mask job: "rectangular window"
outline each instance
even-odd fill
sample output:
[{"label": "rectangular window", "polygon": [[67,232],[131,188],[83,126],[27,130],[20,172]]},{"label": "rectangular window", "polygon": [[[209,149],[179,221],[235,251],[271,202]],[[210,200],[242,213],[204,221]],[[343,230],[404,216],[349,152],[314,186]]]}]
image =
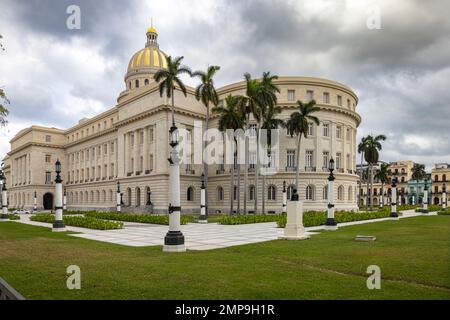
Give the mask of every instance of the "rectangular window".
[{"label": "rectangular window", "polygon": [[350,135],[351,131],[350,128],[347,128],[346,131],[346,140],[350,140]]},{"label": "rectangular window", "polygon": [[351,108],[351,104],[350,99],[347,99],[347,108],[350,109]]},{"label": "rectangular window", "polygon": [[314,131],[313,130],[313,123],[308,123],[308,136],[313,136]]},{"label": "rectangular window", "polygon": [[45,184],[50,184],[51,182],[51,172],[47,171],[45,174]]},{"label": "rectangular window", "polygon": [[307,102],[308,102],[314,99],[314,91],[310,90],[307,90],[306,95],[307,93]]},{"label": "rectangular window", "polygon": [[338,95],[337,98],[337,102],[338,106],[342,106],[342,96]]},{"label": "rectangular window", "polygon": [[107,155],[107,144],[104,144],[104,155]]},{"label": "rectangular window", "polygon": [[324,122],[323,127],[323,136],[325,137],[329,137],[329,124],[325,124]]},{"label": "rectangular window", "polygon": [[336,165],[336,169],[340,169],[341,167],[341,153],[337,153],[336,155],[336,159],[335,163]]},{"label": "rectangular window", "polygon": [[45,162],[47,163],[51,163],[51,155],[47,154],[45,156]]},{"label": "rectangular window", "polygon": [[140,139],[139,143],[142,145],[144,142],[144,131],[141,130],[139,135]]},{"label": "rectangular window", "polygon": [[110,147],[111,153],[112,153],[116,152],[114,151],[115,143],[113,142],[111,142],[111,146]]},{"label": "rectangular window", "polygon": [[86,160],[89,160],[89,150],[86,150]]},{"label": "rectangular window", "polygon": [[330,94],[328,92],[324,92],[323,95],[323,101],[325,104],[329,104],[330,102]]},{"label": "rectangular window", "polygon": [[134,134],[130,134],[130,145],[133,146],[134,146]]},{"label": "rectangular window", "polygon": [[287,168],[295,168],[295,150],[287,150]]},{"label": "rectangular window", "polygon": [[309,150],[307,151],[306,152],[306,156],[305,163],[307,168],[309,168],[313,167],[313,151]]},{"label": "rectangular window", "polygon": [[287,98],[288,96],[288,101],[295,101],[295,90],[288,90],[288,91],[287,94],[288,92]]},{"label": "rectangular window", "polygon": [[337,139],[341,139],[342,137],[342,130],[341,126],[337,126],[336,129],[336,137]]},{"label": "rectangular window", "polygon": [[323,154],[323,163],[322,165],[324,169],[328,169],[329,161],[329,153],[328,151],[324,151]]},{"label": "rectangular window", "polygon": [[154,138],[153,129],[149,129],[149,141],[153,141]]},{"label": "rectangular window", "polygon": [[51,142],[51,135],[46,135],[45,138],[46,143],[47,142]]}]

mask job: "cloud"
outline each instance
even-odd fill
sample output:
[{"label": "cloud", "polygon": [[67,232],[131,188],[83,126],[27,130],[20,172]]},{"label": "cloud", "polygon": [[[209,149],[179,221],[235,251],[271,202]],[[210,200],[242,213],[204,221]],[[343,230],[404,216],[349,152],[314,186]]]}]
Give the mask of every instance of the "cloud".
[{"label": "cloud", "polygon": [[[168,54],[185,56],[184,62],[194,69],[205,69],[207,65],[217,64],[221,66],[216,82],[219,86],[241,80],[245,71],[257,76],[268,70],[277,75],[303,75],[327,78],[347,84],[356,91],[360,99],[358,110],[363,119],[358,135],[385,133],[388,137],[381,156],[386,161],[406,158],[425,163],[430,167],[434,162],[450,161],[449,122],[450,37],[449,7],[446,0],[427,2],[416,0],[380,1],[364,0],[319,0],[297,1],[293,0],[143,1],[77,1],[82,13],[81,30],[67,30],[66,25],[66,9],[73,1],[30,0],[25,2],[6,0],[7,10],[0,11],[0,26],[7,52],[0,54],[1,67],[0,84],[4,86],[12,102],[9,133],[3,133],[8,139],[24,125],[31,122],[66,127],[73,125],[82,117],[89,116],[113,106],[118,95],[124,87],[123,80],[129,58],[144,45],[146,29],[152,16],[158,31],[160,47]],[[381,30],[369,30],[366,25],[368,17],[380,11]],[[9,147],[2,136],[0,154],[5,153]],[[187,84],[194,85],[196,80],[186,78]]]}]

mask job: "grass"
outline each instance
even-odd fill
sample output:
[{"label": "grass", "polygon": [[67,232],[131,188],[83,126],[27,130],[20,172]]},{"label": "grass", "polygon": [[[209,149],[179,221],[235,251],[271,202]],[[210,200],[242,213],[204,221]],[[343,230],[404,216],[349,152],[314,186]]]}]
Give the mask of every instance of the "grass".
[{"label": "grass", "polygon": [[[65,225],[70,226],[81,227],[90,229],[105,230],[119,229],[123,229],[123,222],[115,221],[110,221],[98,219],[90,217],[78,216],[65,216],[63,219]],[[54,223],[56,217],[52,214],[38,214],[30,216],[30,220],[33,221],[48,223]]]},{"label": "grass", "polygon": [[[207,251],[190,251],[180,254],[163,253],[160,246],[135,248],[93,241],[50,232],[47,228],[33,226],[12,222],[0,223],[0,272],[2,277],[28,299],[450,299],[450,216],[429,216],[351,226],[334,231],[323,232],[306,241],[289,241],[279,240]],[[70,265],[77,265],[81,268],[82,290],[67,290],[66,285],[66,268]],[[366,286],[366,268],[374,264],[381,268],[382,277],[381,290],[368,290]],[[377,240],[371,243],[354,242],[353,238],[358,234],[375,235]]]}]

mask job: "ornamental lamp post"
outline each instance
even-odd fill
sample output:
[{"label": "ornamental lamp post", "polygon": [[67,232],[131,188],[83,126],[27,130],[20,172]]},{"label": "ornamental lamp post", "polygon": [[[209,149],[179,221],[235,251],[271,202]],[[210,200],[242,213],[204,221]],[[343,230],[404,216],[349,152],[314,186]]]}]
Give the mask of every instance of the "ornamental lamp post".
[{"label": "ornamental lamp post", "polygon": [[201,179],[201,197],[200,212],[200,216],[198,222],[202,224],[206,224],[207,222],[206,209],[207,211],[206,202],[206,195],[205,180],[205,176],[202,172]]},{"label": "ornamental lamp post", "polygon": [[443,190],[442,193],[442,209],[445,210],[446,208],[446,201],[447,203],[446,194],[446,185],[444,181],[442,189]]},{"label": "ornamental lamp post", "polygon": [[55,164],[56,177],[55,182],[55,220],[52,231],[55,232],[60,232],[67,231],[63,220],[63,195],[62,180],[60,175],[61,171],[61,163],[58,158]]},{"label": "ornamental lamp post", "polygon": [[422,213],[426,214],[429,213],[428,206],[428,192],[427,179],[425,179],[424,194],[422,204]]},{"label": "ornamental lamp post", "polygon": [[392,179],[391,189],[392,194],[391,207],[391,212],[390,217],[396,219],[398,219],[397,206],[397,200],[398,202],[397,195],[397,178],[394,176]]},{"label": "ornamental lamp post", "polygon": [[170,152],[169,163],[169,189],[170,195],[169,197],[170,201],[168,210],[169,214],[169,230],[165,237],[163,251],[166,252],[182,252],[186,251],[184,236],[181,230],[180,218],[181,214],[180,193],[180,170],[179,163],[180,161],[177,148],[178,142],[178,129],[175,124],[174,116],[172,111],[172,125],[169,131],[169,136],[170,140],[169,144],[171,148]]},{"label": "ornamental lamp post", "polygon": [[334,198],[334,182],[335,178],[333,172],[335,168],[334,164],[335,164],[334,160],[332,157],[329,162],[329,168],[328,168],[330,173],[328,179],[328,198],[327,215],[327,219],[325,225],[325,229],[328,230],[337,230],[337,223],[335,220],[334,215],[335,211]]},{"label": "ornamental lamp post", "polygon": [[287,196],[286,181],[283,181],[283,198],[282,209],[282,213],[287,213]]},{"label": "ornamental lamp post", "polygon": [[121,196],[120,183],[121,182],[117,181],[117,185],[116,200],[116,210],[117,212],[121,212]]},{"label": "ornamental lamp post", "polygon": [[33,210],[34,212],[37,211],[37,193],[38,192],[34,191],[33,207]]},{"label": "ornamental lamp post", "polygon": [[63,209],[64,211],[67,210],[67,197],[66,190],[64,187],[63,202]]}]

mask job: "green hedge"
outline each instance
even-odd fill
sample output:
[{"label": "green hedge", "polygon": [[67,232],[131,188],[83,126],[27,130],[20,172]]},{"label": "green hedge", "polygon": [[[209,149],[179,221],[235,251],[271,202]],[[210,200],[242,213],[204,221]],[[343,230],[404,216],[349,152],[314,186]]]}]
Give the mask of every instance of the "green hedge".
[{"label": "green hedge", "polygon": [[440,215],[450,215],[450,209],[447,208],[446,210],[442,210],[437,213]]},{"label": "green hedge", "polygon": [[[102,230],[123,229],[123,223],[115,221],[107,221],[90,217],[74,216],[65,216],[64,221],[65,225],[70,226],[80,227],[92,229]],[[39,214],[37,215],[32,215],[30,218],[31,221],[35,221],[49,223],[53,223],[55,219],[53,214]]]},{"label": "green hedge", "polygon": [[9,221],[10,220],[20,220],[20,216],[15,214],[8,214]]},{"label": "green hedge", "polygon": [[219,223],[225,225],[251,224],[256,223],[273,222],[277,222],[283,217],[279,214],[265,215],[258,215],[250,214],[248,215],[223,216],[218,220]]},{"label": "green hedge", "polygon": [[[107,220],[124,221],[128,222],[145,223],[152,224],[169,225],[169,215],[155,215],[133,214],[124,213],[108,212],[99,212],[91,211],[89,212],[84,212],[85,216],[88,217]],[[182,215],[180,220],[182,225],[184,225],[190,222],[191,218],[186,216]]]},{"label": "green hedge", "polygon": [[[442,207],[438,205],[429,205],[428,207],[428,211],[433,212],[437,211],[441,211],[442,209]],[[419,208],[414,211],[416,212],[421,212],[422,208]]]},{"label": "green hedge", "polygon": [[[380,210],[379,211],[365,212],[343,211],[339,211],[335,212],[335,219],[338,223],[358,221],[385,218],[390,216],[390,211]],[[303,223],[305,227],[319,226],[325,224],[327,217],[327,212],[312,211],[308,211],[303,213]],[[284,228],[286,224],[286,215],[282,215],[277,224],[279,228]]]}]

